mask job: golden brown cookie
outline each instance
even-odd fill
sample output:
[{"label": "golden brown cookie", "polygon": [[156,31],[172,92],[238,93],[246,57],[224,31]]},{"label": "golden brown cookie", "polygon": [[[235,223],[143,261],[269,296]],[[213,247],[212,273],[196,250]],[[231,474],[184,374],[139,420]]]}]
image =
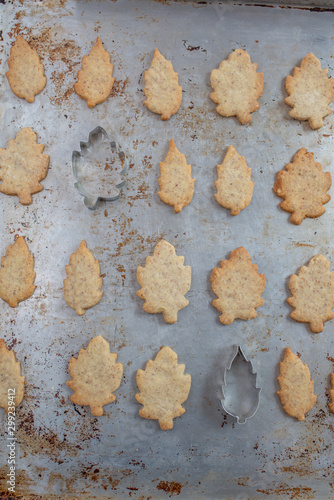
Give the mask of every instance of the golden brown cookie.
[{"label": "golden brown cookie", "polygon": [[76,404],[83,406],[90,406],[92,415],[100,417],[103,413],[103,406],[115,401],[116,396],[112,393],[118,389],[122,381],[123,367],[122,363],[116,363],[117,353],[110,353],[110,347],[108,342],[100,335],[90,341],[87,349],[81,349],[79,353],[78,358],[72,357],[69,363],[69,372],[72,378],[67,384],[75,393],[71,396],[71,401]]},{"label": "golden brown cookie", "polygon": [[329,408],[332,413],[334,413],[334,373],[331,373],[330,378],[331,389],[329,389],[329,393],[330,401],[328,404]]},{"label": "golden brown cookie", "polygon": [[286,300],[294,309],[290,315],[295,321],[309,323],[312,332],[319,333],[323,331],[325,322],[333,318],[334,314],[332,310],[334,307],[334,273],[329,271],[330,267],[330,263],[323,255],[319,254],[312,258],[307,265],[300,268],[298,275],[291,275],[289,281],[289,289],[292,296]]},{"label": "golden brown cookie", "polygon": [[263,274],[259,274],[257,265],[252,263],[249,253],[243,247],[239,247],[231,252],[229,260],[221,260],[221,268],[214,268],[210,279],[213,292],[219,297],[211,303],[222,313],[220,320],[223,324],[228,325],[238,318],[246,320],[255,318],[257,314],[255,308],[262,306],[265,302],[261,297],[266,285],[266,279]]},{"label": "golden brown cookie", "polygon": [[18,196],[20,203],[24,205],[31,204],[32,200],[31,195],[39,192],[44,189],[40,183],[47,175],[49,163],[49,155],[43,154],[44,146],[37,143],[37,135],[28,127],[20,130],[15,139],[8,142],[7,148],[0,148],[0,192],[9,195],[14,195]]},{"label": "golden brown cookie", "polygon": [[242,125],[251,122],[252,118],[250,113],[256,111],[260,106],[257,100],[262,96],[264,79],[263,78],[263,73],[256,73],[257,63],[252,63],[248,53],[241,49],[237,49],[230,54],[227,60],[223,60],[218,67],[211,72],[211,85],[214,90],[209,97],[218,105],[216,109],[219,114],[225,117],[236,116]]},{"label": "golden brown cookie", "polygon": [[139,412],[141,417],[149,419],[157,419],[162,430],[168,430],[173,428],[173,419],[182,415],[185,411],[181,404],[188,398],[191,385],[191,376],[188,374],[184,374],[185,364],[178,364],[178,358],[176,353],[169,347],[163,347],[159,352],[154,360],[148,360],[145,370],[138,370],[136,380],[140,393],[136,394],[136,400],[144,406]]},{"label": "golden brown cookie", "polygon": [[69,265],[65,266],[67,277],[64,281],[64,296],[66,303],[80,315],[85,314],[86,310],[93,307],[101,300],[102,294],[101,288],[102,286],[102,279],[100,275],[100,270],[99,261],[94,259],[94,257],[86,245],[84,239],[75,253],[71,255]]},{"label": "golden brown cookie", "polygon": [[247,167],[246,159],[238,153],[232,145],[230,145],[222,164],[217,165],[218,179],[215,183],[217,190],[215,197],[218,203],[222,206],[231,210],[231,215],[237,215],[246,207],[250,204],[252,196],[254,184],[251,180],[251,169]]},{"label": "golden brown cookie", "polygon": [[321,64],[314,54],[310,53],[302,60],[300,67],[294,67],[293,76],[287,75],[285,86],[289,97],[285,98],[285,102],[291,107],[290,116],[299,120],[307,120],[312,129],[318,129],[323,126],[323,119],[333,112],[328,106],[334,98],[334,79],[328,77],[328,69],[321,69]]},{"label": "golden brown cookie", "polygon": [[0,407],[4,408],[7,413],[11,411],[21,403],[24,395],[25,376],[21,376],[21,367],[20,362],[16,360],[13,350],[8,350],[3,339],[0,339]]},{"label": "golden brown cookie", "polygon": [[313,153],[309,153],[305,148],[301,148],[294,157],[292,163],[286,165],[285,170],[279,172],[273,189],[276,194],[285,200],[280,203],[280,207],[287,212],[291,213],[291,221],[298,226],[306,217],[313,218],[318,217],[325,213],[325,209],[322,205],[327,203],[331,198],[327,193],[331,186],[331,174],[328,172],[324,173],[320,163],[316,163],[314,159]]},{"label": "golden brown cookie", "polygon": [[113,65],[110,61],[110,55],[103,47],[102,42],[98,36],[96,43],[91,50],[88,56],[83,56],[82,68],[78,73],[78,80],[74,85],[75,92],[86,101],[89,108],[93,108],[94,106],[103,102],[108,98],[111,92],[115,79],[112,75],[113,71]]},{"label": "golden brown cookie", "polygon": [[168,323],[175,323],[177,320],[177,312],[187,306],[190,302],[183,296],[189,291],[191,283],[191,266],[184,266],[184,256],[176,256],[175,247],[162,239],[155,247],[153,256],[147,256],[145,267],[137,267],[137,280],[141,288],[137,293],[138,297],[145,300],[143,308],[146,312],[153,313],[162,313],[165,321]]},{"label": "golden brown cookie", "polygon": [[160,115],[162,120],[168,120],[171,116],[177,112],[180,106],[182,98],[182,88],[178,83],[178,74],[174,70],[171,62],[166,60],[162,55],[156,47],[150,69],[145,71],[144,76],[145,83],[144,92],[147,99],[143,102],[149,110]]},{"label": "golden brown cookie", "polygon": [[34,280],[35,276],[33,258],[23,237],[18,237],[14,243],[7,248],[6,255],[1,258],[0,281],[0,298],[8,303],[12,308],[17,307],[18,303],[29,298],[35,290]]},{"label": "golden brown cookie", "polygon": [[317,400],[317,397],[314,393],[314,383],[311,379],[310,372],[307,365],[302,363],[302,362],[297,355],[295,355],[288,346],[285,351],[283,362],[280,362],[280,374],[278,378],[280,389],[277,393],[280,398],[284,411],[289,415],[296,418],[300,421],[305,419],[305,414],[313,408]]},{"label": "golden brown cookie", "polygon": [[9,70],[6,74],[11,89],[16,96],[26,99],[26,101],[30,103],[34,102],[34,97],[42,91],[46,84],[46,78],[44,72],[44,67],[36,51],[30,48],[29,44],[24,39],[21,35],[18,35],[15,43],[10,50],[10,56],[7,61]]},{"label": "golden brown cookie", "polygon": [[160,162],[160,172],[161,176],[159,180],[160,191],[157,193],[162,201],[174,207],[176,213],[181,212],[182,208],[188,205],[192,199],[193,195],[195,179],[191,179],[191,165],[188,166],[185,155],[180,153],[176,147],[172,138],[171,140],[169,150],[166,157],[165,162]]}]

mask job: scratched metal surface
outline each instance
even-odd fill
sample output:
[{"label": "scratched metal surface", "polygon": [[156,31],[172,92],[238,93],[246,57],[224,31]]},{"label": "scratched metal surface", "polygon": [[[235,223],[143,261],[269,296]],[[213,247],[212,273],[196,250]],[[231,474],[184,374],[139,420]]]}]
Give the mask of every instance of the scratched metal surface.
[{"label": "scratched metal surface", "polygon": [[[306,219],[299,228],[291,223],[271,188],[278,173],[301,146],[311,150],[326,170],[332,171],[334,115],[326,118],[324,127],[317,131],[288,117],[289,108],[284,103],[284,79],[309,51],[314,52],[333,75],[333,14],[291,9],[143,1],[27,1],[1,5],[4,26],[1,59],[1,101],[2,121],[0,146],[4,148],[23,126],[33,127],[51,160],[44,191],[34,196],[32,205],[23,208],[14,197],[0,196],[1,256],[17,235],[24,235],[35,258],[36,291],[15,310],[0,302],[0,334],[14,349],[27,381],[24,401],[17,411],[17,495],[27,498],[166,498],[173,495],[185,498],[334,498],[332,477],[334,417],[328,410],[327,389],[334,356],[334,321],[326,323],[323,334],[313,335],[307,326],[290,320],[286,301],[288,277],[317,253],[323,253],[334,265],[333,242],[334,199],[326,205],[326,213],[320,219]],[[89,211],[72,185],[71,154],[98,124],[108,131],[115,127],[130,161],[126,187],[117,203],[102,203],[96,211]],[[171,432],[162,432],[155,421],[142,420],[137,413],[135,374],[164,344],[173,347],[193,380],[184,416],[177,419]],[[180,312],[177,324],[168,326],[159,315],[145,314],[137,292],[136,271],[162,237],[175,245],[177,252],[193,270],[189,306]],[[117,393],[117,402],[106,407],[104,417],[92,418],[89,409],[72,405],[68,386],[68,361],[97,334],[103,334],[124,365],[124,379]],[[212,268],[242,244],[267,279],[263,305],[254,320],[223,326],[210,302],[214,299],[209,280]],[[265,76],[265,85],[260,107],[249,126],[241,126],[235,118],[224,119],[217,114],[210,98],[210,72],[237,47],[246,48]],[[258,384],[262,389],[259,411],[244,425],[238,425],[222,411],[218,400],[221,362],[235,342],[240,345],[258,373]],[[62,287],[66,265],[83,238],[100,263],[104,278],[102,301],[81,318],[65,304]],[[318,401],[303,423],[286,416],[276,395],[279,362],[286,346],[299,353],[312,371]],[[149,67],[156,45],[173,64],[184,92],[180,111],[166,123],[143,106],[143,71]],[[216,168],[231,143],[246,157],[255,185],[252,203],[234,219],[214,200]],[[9,49],[17,34],[22,33],[43,58],[48,84],[32,105],[14,97],[4,76]],[[87,54],[98,34],[111,55],[116,79],[111,98],[91,111],[72,89],[83,54]],[[178,215],[158,198],[159,161],[164,160],[172,136],[190,164],[196,181],[193,202]],[[0,492],[5,497],[7,466],[4,411],[0,412]]]}]

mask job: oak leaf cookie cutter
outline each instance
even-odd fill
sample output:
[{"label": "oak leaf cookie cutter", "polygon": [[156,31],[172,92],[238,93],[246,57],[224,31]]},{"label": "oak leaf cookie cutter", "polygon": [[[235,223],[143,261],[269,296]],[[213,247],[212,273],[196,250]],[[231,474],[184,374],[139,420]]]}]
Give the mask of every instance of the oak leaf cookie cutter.
[{"label": "oak leaf cookie cutter", "polygon": [[244,424],[250,418],[254,416],[258,409],[259,405],[259,399],[261,388],[256,386],[257,374],[254,372],[252,362],[248,360],[239,345],[235,345],[227,366],[224,367],[222,392],[223,396],[221,400],[221,405],[226,413],[236,418],[237,423]]},{"label": "oak leaf cookie cutter", "polygon": [[98,126],[89,134],[88,142],[80,142],[80,151],[73,151],[72,156],[72,168],[74,177],[77,181],[74,185],[75,189],[84,197],[84,203],[88,208],[93,210],[97,208],[99,200],[114,201],[118,199],[121,193],[120,189],[125,185],[126,180],[124,176],[127,170],[128,163],[126,157],[119,144],[114,139],[110,139],[107,133],[102,127]]}]

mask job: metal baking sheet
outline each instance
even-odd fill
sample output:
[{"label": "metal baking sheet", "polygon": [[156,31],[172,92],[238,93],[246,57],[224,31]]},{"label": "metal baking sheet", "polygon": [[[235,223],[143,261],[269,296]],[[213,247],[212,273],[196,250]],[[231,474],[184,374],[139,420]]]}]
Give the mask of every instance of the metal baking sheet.
[{"label": "metal baking sheet", "polygon": [[[15,310],[0,302],[1,337],[14,349],[27,381],[24,401],[17,411],[17,452],[16,495],[20,498],[66,499],[147,498],[223,499],[333,498],[333,447],[334,415],[328,411],[328,384],[334,356],[334,321],[327,322],[322,334],[312,334],[307,325],[294,322],[289,316],[291,309],[286,303],[288,278],[317,253],[323,253],[333,264],[334,199],[326,205],[326,213],[318,219],[307,219],[298,227],[290,223],[272,189],[277,174],[302,146],[313,152],[325,171],[332,171],[334,115],[325,118],[325,125],[318,132],[288,116],[289,108],[285,103],[284,79],[309,51],[315,53],[333,77],[333,14],[328,12],[220,4],[141,1],[27,1],[2,4],[1,101],[1,148],[24,126],[33,127],[51,160],[43,191],[35,195],[30,206],[21,206],[15,197],[0,196],[1,256],[17,235],[24,235],[35,258],[36,291]],[[115,129],[130,163],[126,184],[117,203],[103,203],[94,211],[88,211],[74,185],[70,155],[98,124],[108,132]],[[176,419],[173,431],[161,432],[156,421],[140,419],[135,374],[164,344],[173,347],[192,376],[192,386],[183,417]],[[177,324],[167,325],[160,316],[144,313],[137,291],[136,271],[162,237],[169,241],[193,268],[188,307],[180,312]],[[102,418],[92,418],[89,409],[72,405],[68,386],[68,360],[98,334],[103,334],[124,365],[124,377],[115,402],[107,407]],[[243,245],[268,281],[256,319],[222,326],[211,303],[214,298],[209,281],[212,269],[236,247]],[[246,48],[265,78],[264,92],[251,124],[242,127],[236,119],[219,117],[210,96],[210,72],[235,48]],[[233,344],[239,344],[252,362],[262,388],[259,411],[244,426],[239,425],[220,408],[221,363]],[[65,304],[63,294],[65,266],[83,238],[100,263],[104,278],[102,301],[81,318]],[[276,395],[279,364],[286,346],[299,353],[310,368],[318,400],[303,423],[286,416]],[[180,111],[166,123],[144,108],[143,71],[149,67],[156,46],[172,61],[184,91]],[[255,186],[251,205],[234,218],[214,200],[216,169],[231,143],[248,160]],[[19,32],[39,51],[45,65],[47,86],[31,105],[14,96],[4,75],[9,50]],[[98,35],[111,55],[116,81],[109,100],[91,110],[72,90],[83,55],[88,53]],[[171,137],[186,156],[196,180],[193,201],[178,215],[158,198],[159,161],[164,160]],[[0,492],[6,498],[8,470],[4,411],[0,412]]]}]

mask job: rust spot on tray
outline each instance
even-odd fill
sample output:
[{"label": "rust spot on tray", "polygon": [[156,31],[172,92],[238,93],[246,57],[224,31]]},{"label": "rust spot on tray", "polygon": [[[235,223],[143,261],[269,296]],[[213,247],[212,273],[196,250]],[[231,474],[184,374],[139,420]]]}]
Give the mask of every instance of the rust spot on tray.
[{"label": "rust spot on tray", "polygon": [[294,246],[299,247],[308,247],[315,248],[315,245],[303,243],[297,242],[293,242]]},{"label": "rust spot on tray", "polygon": [[[148,200],[148,205],[151,206],[151,201],[150,203],[149,198],[153,194],[149,193],[150,187],[146,182],[149,172],[153,167],[152,161],[152,156],[145,155],[142,159],[142,165],[136,176],[131,177],[129,180],[127,200],[130,207],[134,205],[137,200],[142,199]],[[135,194],[131,194],[129,193],[134,186],[138,186]],[[137,143],[134,143],[134,148],[136,148],[138,144],[138,140]]]},{"label": "rust spot on tray", "polygon": [[[128,197],[128,203],[131,207],[133,206],[135,201],[139,199],[148,199],[148,195],[149,196],[147,192],[149,190],[149,186],[145,181],[141,181],[143,182],[138,186],[137,190],[137,194],[131,196],[130,194]],[[149,205],[150,206],[151,206],[150,202]]]},{"label": "rust spot on tray", "polygon": [[116,488],[120,482],[120,480],[118,479],[116,479],[110,476],[108,479],[109,483],[111,489],[116,489]]},{"label": "rust spot on tray", "polygon": [[183,44],[187,51],[193,52],[194,51],[200,51],[204,53],[207,53],[207,50],[202,48],[199,44],[199,46],[192,46],[187,43],[188,42],[187,40],[183,40]]},{"label": "rust spot on tray", "polygon": [[[333,431],[332,416],[328,411],[320,410],[316,413],[310,412],[306,417],[301,430],[301,434],[298,438],[294,439],[290,436],[286,441],[286,445],[282,451],[273,457],[271,462],[275,467],[275,473],[280,477],[284,476],[287,480],[295,478],[321,477],[323,478],[332,476],[332,466],[325,468],[321,462],[321,456],[332,454],[333,443],[331,438],[323,439],[319,436],[325,432],[330,437],[329,431]],[[305,492],[302,490],[290,491],[288,485],[280,485],[279,488],[282,488],[282,496],[285,492],[288,498],[315,498],[312,496],[302,496]],[[277,493],[274,488],[262,491],[268,495]],[[313,490],[308,493],[313,496]],[[295,496],[288,496],[288,494],[295,494]],[[281,448],[285,444],[281,442]]]},{"label": "rust spot on tray", "polygon": [[55,94],[49,96],[51,103],[60,106],[66,101],[71,97],[74,92],[74,86],[67,86],[66,80],[68,75],[67,72],[58,73],[55,71],[53,71],[50,78],[53,83],[55,90]]},{"label": "rust spot on tray", "polygon": [[125,93],[125,89],[128,83],[128,78],[124,79],[126,80],[115,80],[114,84],[113,85],[111,93],[111,97],[120,96],[124,95]]},{"label": "rust spot on tray", "polygon": [[[150,252],[152,246],[156,244],[163,238],[163,234],[159,233],[159,234],[156,233],[150,236],[145,237],[140,234],[138,230],[127,227],[123,229],[120,235],[122,240],[118,244],[116,250],[112,256],[113,258],[118,257],[125,252],[127,254],[129,253],[133,256],[134,260],[143,260],[141,254],[145,253]],[[129,251],[126,251],[125,247],[131,246]]]},{"label": "rust spot on tray", "polygon": [[309,499],[309,500],[315,498],[315,491],[310,488],[305,486],[291,487],[285,484],[284,484],[275,488],[269,489],[257,489],[256,491],[263,494],[268,495],[276,497],[281,495],[287,498],[292,499],[296,499],[294,500],[300,499],[304,500]]},{"label": "rust spot on tray", "polygon": [[249,482],[249,477],[239,477],[237,481],[237,484],[241,486],[247,486],[247,485]]},{"label": "rust spot on tray", "polygon": [[124,286],[126,277],[126,271],[123,265],[124,264],[119,264],[117,267],[118,272],[122,273],[121,274],[122,282],[122,286]]},{"label": "rust spot on tray", "polygon": [[[7,482],[8,478],[7,474],[9,473],[9,467],[5,466],[0,469],[0,499],[5,500],[23,499],[22,495],[28,494],[35,489],[35,481],[32,480],[24,469],[17,468],[15,472],[15,492],[9,495],[5,494],[5,491],[8,491],[8,486]],[[43,500],[41,496],[33,495],[29,495],[29,500]]]},{"label": "rust spot on tray", "polygon": [[183,485],[180,483],[172,481],[171,482],[165,481],[160,481],[158,485],[155,487],[159,490],[161,490],[167,493],[169,493],[169,496],[175,495],[179,495],[181,492],[182,487],[183,489]]},{"label": "rust spot on tray", "polygon": [[59,453],[63,450],[69,451],[69,447],[67,443],[59,439],[57,435],[52,431],[35,424],[34,414],[31,410],[27,410],[22,416],[20,415],[16,437],[18,442],[20,443],[21,451],[24,455],[31,454],[31,455],[38,454],[44,451],[49,455],[51,459],[57,459]]}]

